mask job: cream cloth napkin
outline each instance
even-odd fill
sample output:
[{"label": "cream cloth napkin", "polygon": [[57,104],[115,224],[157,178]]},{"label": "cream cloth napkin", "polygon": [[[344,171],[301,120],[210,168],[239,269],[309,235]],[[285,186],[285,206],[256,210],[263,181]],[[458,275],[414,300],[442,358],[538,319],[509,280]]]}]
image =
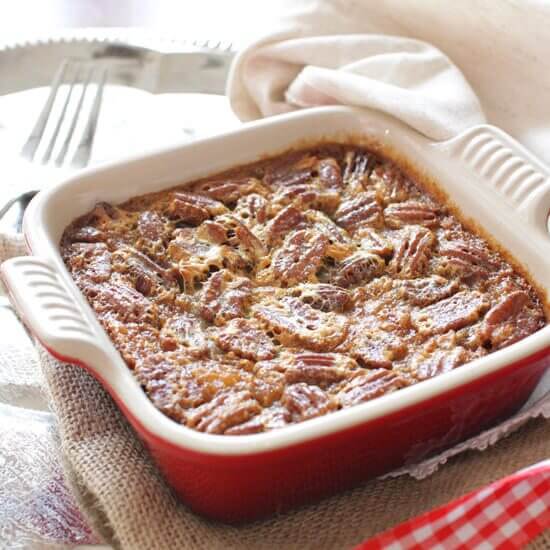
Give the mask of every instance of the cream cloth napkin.
[{"label": "cream cloth napkin", "polygon": [[282,33],[271,38],[260,41],[243,52],[235,62],[228,87],[228,93],[233,108],[239,117],[244,120],[286,112],[303,107],[340,104],[373,108],[394,116],[435,140],[447,139],[474,125],[485,122],[480,103],[462,74],[442,52],[421,41],[398,37],[375,35],[334,35],[295,38],[293,33]]},{"label": "cream cloth napkin", "polygon": [[487,121],[507,131],[546,162],[550,164],[550,31],[550,4],[542,0],[509,0],[497,2],[470,0],[443,2],[436,0],[285,0],[281,3],[281,19],[269,22],[274,31],[243,51],[235,62],[227,90],[234,110],[244,121],[314,104],[339,103],[370,106],[396,115],[433,139],[444,139],[472,124]]}]

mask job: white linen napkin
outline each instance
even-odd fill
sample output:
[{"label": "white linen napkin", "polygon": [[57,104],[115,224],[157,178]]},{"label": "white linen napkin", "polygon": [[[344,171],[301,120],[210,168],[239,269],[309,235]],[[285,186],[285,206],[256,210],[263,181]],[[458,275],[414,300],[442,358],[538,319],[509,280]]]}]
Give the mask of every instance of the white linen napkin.
[{"label": "white linen napkin", "polygon": [[[537,47],[535,36],[550,47],[550,33],[542,34],[541,22],[550,22],[550,8],[528,0],[524,6],[501,3],[498,9],[466,0],[458,6],[432,0],[386,0],[382,2],[358,2],[350,0],[294,0],[286,16],[278,24],[278,31],[260,39],[241,52],[234,62],[227,86],[227,94],[234,112],[242,120],[249,120],[313,106],[339,104],[373,108],[394,116],[435,141],[448,139],[471,127],[488,121],[503,128],[550,163],[550,155],[550,70],[538,75],[536,68],[540,58],[532,54]],[[547,372],[528,401],[517,414],[500,424],[424,462],[391,472],[388,478],[406,473],[420,479],[428,476],[451,457],[469,449],[483,450],[536,416],[550,417],[550,372]],[[517,82],[517,73],[533,75],[541,90],[548,89],[546,113],[535,103],[529,99],[534,91],[530,81]],[[455,52],[462,63],[461,70],[439,49],[417,38],[430,39],[448,52]],[[523,33],[506,26],[523,14],[528,16]],[[517,55],[505,55],[514,48],[514,53],[527,54],[518,64]],[[533,39],[525,41],[525,30],[533,32]],[[389,36],[390,33],[406,33],[407,37]],[[507,33],[505,42],[500,35],[504,27]],[[494,87],[488,86],[488,79],[493,79]]]},{"label": "white linen napkin", "polygon": [[550,50],[550,3],[540,0],[498,2],[421,0],[284,0],[280,1],[282,17],[258,24],[258,27],[277,29],[241,52],[234,65],[227,89],[234,111],[243,121],[287,111],[303,106],[328,102],[370,106],[390,112],[433,139],[442,139],[484,119],[506,131],[550,165],[550,62],[547,54]]},{"label": "white linen napkin", "polygon": [[303,107],[340,104],[374,108],[383,111],[400,119],[432,139],[439,140],[450,138],[473,125],[485,122],[480,103],[462,74],[445,55],[429,44],[406,38],[377,35],[340,35],[297,38],[281,35],[273,41],[260,42],[243,52],[235,62],[228,90],[233,109],[240,118],[245,120],[284,112]]}]

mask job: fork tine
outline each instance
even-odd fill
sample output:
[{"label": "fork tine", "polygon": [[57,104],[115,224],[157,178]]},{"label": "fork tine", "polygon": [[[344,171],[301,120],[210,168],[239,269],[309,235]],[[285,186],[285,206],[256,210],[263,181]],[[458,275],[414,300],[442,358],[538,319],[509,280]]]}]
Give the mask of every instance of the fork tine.
[{"label": "fork tine", "polygon": [[50,91],[49,95],[30,135],[21,151],[21,155],[29,160],[33,160],[35,154],[43,134],[49,118],[57,93],[59,87],[64,78],[68,63],[68,61],[64,60],[53,79],[50,87]]},{"label": "fork tine", "polygon": [[81,71],[80,65],[76,65],[74,71],[69,90],[66,96],[61,112],[59,116],[53,133],[51,137],[41,163],[45,164],[49,161],[61,127],[66,115],[67,109],[70,103],[74,88],[78,81]]},{"label": "fork tine", "polygon": [[80,95],[77,106],[72,119],[71,124],[59,153],[54,163],[58,166],[61,166],[64,161],[73,136],[84,101],[88,86],[91,80],[93,73],[93,66],[88,72],[87,78],[83,81]]},{"label": "fork tine", "polygon": [[108,69],[104,69],[101,75],[97,85],[96,93],[92,107],[90,111],[89,117],[80,142],[72,160],[71,165],[75,168],[79,168],[84,167],[88,164],[95,134],[102,100],[104,86],[107,78]]}]

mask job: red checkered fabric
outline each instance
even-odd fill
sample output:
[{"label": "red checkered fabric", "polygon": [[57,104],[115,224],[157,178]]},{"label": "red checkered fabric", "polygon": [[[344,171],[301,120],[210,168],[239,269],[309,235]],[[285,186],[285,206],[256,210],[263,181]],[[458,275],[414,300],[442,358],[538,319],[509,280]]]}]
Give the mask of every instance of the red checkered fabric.
[{"label": "red checkered fabric", "polygon": [[356,550],[372,550],[379,549],[390,550],[421,549],[425,548],[447,550],[470,548],[482,550],[510,550],[520,548],[546,529],[550,529],[550,460],[546,460],[442,506],[405,522],[361,544]]}]

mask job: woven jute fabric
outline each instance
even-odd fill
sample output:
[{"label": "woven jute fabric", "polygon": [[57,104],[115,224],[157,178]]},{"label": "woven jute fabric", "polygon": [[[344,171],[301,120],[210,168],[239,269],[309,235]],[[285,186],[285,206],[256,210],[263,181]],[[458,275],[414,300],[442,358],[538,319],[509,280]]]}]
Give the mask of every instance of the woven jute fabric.
[{"label": "woven jute fabric", "polygon": [[[175,498],[139,440],[108,394],[95,379],[80,367],[62,363],[53,358],[40,346],[38,352],[52,409],[57,418],[66,478],[91,526],[104,541],[119,549],[262,549],[266,548],[327,549],[349,548],[398,523],[550,456],[550,423],[541,418],[532,420],[519,430],[483,452],[469,451],[452,458],[434,474],[421,481],[405,476],[367,482],[361,486],[283,515],[239,527],[214,523],[197,516]],[[0,259],[24,253],[23,243],[18,239],[0,237]],[[535,550],[550,549],[550,534],[544,533],[529,545]]]},{"label": "woven jute fabric", "polygon": [[[58,419],[62,445],[67,464],[66,472],[85,513],[93,526],[103,538],[117,548],[182,548],[204,549],[255,548],[348,548],[398,523],[550,456],[550,422],[540,419],[532,420],[521,429],[483,453],[472,451],[456,456],[436,473],[421,481],[406,476],[368,482],[357,488],[283,515],[248,525],[236,527],[209,522],[195,515],[174,497],[128,424],[109,396],[95,380],[80,368],[58,362],[41,349],[41,362],[51,395],[51,402]],[[535,548],[550,548],[550,535],[544,535],[537,540]]]},{"label": "woven jute fabric", "polygon": [[[368,482],[357,488],[280,516],[238,527],[212,523],[197,516],[176,500],[130,427],[109,396],[93,378],[79,367],[61,363],[51,358],[44,350],[40,350],[41,363],[51,396],[52,407],[57,415],[67,475],[85,514],[99,534],[116,548],[131,549],[161,549],[172,548],[191,549],[266,548],[327,549],[352,547],[365,539],[398,523],[550,456],[550,422],[540,419],[532,420],[520,430],[484,452],[470,451],[455,457],[434,474],[421,481],[406,476]],[[550,535],[546,534],[535,540],[533,548],[550,548]]]}]

